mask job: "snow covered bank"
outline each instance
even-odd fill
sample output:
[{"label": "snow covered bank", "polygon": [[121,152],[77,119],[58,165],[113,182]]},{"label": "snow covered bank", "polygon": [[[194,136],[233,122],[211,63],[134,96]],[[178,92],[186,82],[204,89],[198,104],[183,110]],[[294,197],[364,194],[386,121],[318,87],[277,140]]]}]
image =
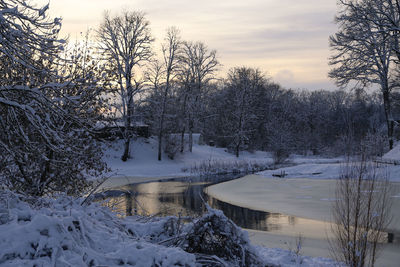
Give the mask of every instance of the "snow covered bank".
[{"label": "snow covered bank", "polygon": [[132,158],[125,162],[121,160],[123,145],[120,140],[113,143],[112,147],[106,148],[104,159],[113,171],[112,177],[118,177],[118,183],[122,183],[128,178],[130,182],[154,181],[165,178],[178,177],[183,177],[191,175],[189,171],[192,167],[197,165],[202,162],[211,162],[220,161],[224,163],[245,161],[262,164],[272,164],[272,158],[269,153],[257,151],[253,153],[245,152],[241,153],[240,158],[236,158],[233,154],[227,152],[226,149],[204,145],[194,144],[192,153],[186,152],[182,154],[178,153],[173,161],[164,154],[162,161],[157,161],[157,140],[154,138],[145,139],[139,138],[131,143],[131,154]]},{"label": "snow covered bank", "polygon": [[123,219],[117,217],[107,209],[98,205],[81,206],[80,201],[65,197],[60,197],[56,199],[43,199],[30,204],[29,201],[7,192],[0,192],[0,265],[9,266],[114,266],[118,265],[129,266],[198,266],[203,263],[223,262],[228,266],[297,266],[298,261],[304,261],[303,266],[337,266],[331,259],[316,259],[298,256],[289,251],[256,247],[250,244],[247,233],[236,226],[218,211],[212,209],[204,216],[184,225],[177,217],[156,218],[130,217]]},{"label": "snow covered bank", "polygon": [[270,178],[280,176],[283,174],[283,178],[304,178],[327,179],[335,179],[339,178],[340,174],[340,169],[342,165],[341,163],[309,163],[307,164],[302,164],[291,167],[288,167],[275,170],[270,170],[257,173],[257,175],[264,177]]},{"label": "snow covered bank", "polygon": [[[343,167],[344,163],[307,163],[289,167],[283,168],[275,170],[267,170],[256,174],[266,178],[271,178],[284,175],[284,178],[298,178],[321,179],[336,179],[340,177],[341,171],[341,167]],[[379,167],[382,170],[387,171],[389,176],[389,180],[393,182],[400,182],[400,166],[396,165],[386,164],[380,164]],[[306,159],[298,159],[298,161],[304,160]]]}]

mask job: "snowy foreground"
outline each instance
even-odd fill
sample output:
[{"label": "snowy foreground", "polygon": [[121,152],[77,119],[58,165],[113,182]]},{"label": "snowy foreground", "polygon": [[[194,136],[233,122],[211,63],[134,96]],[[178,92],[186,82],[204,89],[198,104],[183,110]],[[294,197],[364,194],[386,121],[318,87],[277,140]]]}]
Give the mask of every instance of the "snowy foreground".
[{"label": "snowy foreground", "polygon": [[337,266],[332,260],[299,256],[292,252],[279,249],[270,249],[251,245],[246,232],[237,227],[232,223],[219,211],[209,209],[208,213],[202,217],[185,224],[175,217],[156,218],[132,217],[121,219],[106,208],[97,204],[81,205],[82,200],[73,199],[62,196],[54,200],[44,199],[31,205],[29,200],[7,192],[2,192],[0,196],[0,265],[5,266],[163,266],[197,266],[209,264],[209,266],[297,266],[302,262],[301,266]]}]

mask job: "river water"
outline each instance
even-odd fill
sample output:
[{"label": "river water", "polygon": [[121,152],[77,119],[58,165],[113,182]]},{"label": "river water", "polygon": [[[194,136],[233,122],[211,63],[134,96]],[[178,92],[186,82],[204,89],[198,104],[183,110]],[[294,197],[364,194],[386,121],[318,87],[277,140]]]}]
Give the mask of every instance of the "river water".
[{"label": "river water", "polygon": [[326,222],[277,213],[254,210],[233,205],[208,196],[205,192],[208,186],[241,177],[238,175],[232,175],[228,176],[187,178],[180,178],[163,181],[134,184],[113,188],[96,197],[108,199],[107,204],[123,216],[140,215],[146,216],[150,215],[161,216],[189,216],[194,217],[201,216],[206,210],[204,203],[205,200],[212,208],[222,210],[226,216],[236,223],[240,227],[253,230],[265,231],[288,235],[296,236],[300,234],[307,237],[322,238],[326,237],[330,230],[330,224]]}]

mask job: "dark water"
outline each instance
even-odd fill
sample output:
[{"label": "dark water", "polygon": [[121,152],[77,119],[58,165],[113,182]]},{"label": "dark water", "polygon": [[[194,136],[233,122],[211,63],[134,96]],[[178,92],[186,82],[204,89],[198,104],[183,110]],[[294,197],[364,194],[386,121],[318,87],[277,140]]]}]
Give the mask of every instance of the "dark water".
[{"label": "dark water", "polygon": [[[204,192],[206,187],[218,183],[238,178],[238,176],[218,177],[182,179],[128,185],[116,188],[97,196],[97,198],[106,198],[109,206],[124,216],[138,215],[175,216],[187,216],[194,217],[201,216],[206,210],[204,201],[208,203],[212,208],[222,210],[224,214],[238,225],[243,228],[262,231],[268,231],[296,236],[300,234],[306,237],[326,238],[326,234],[330,229],[330,224],[325,222],[298,217],[277,213],[254,210],[233,205],[216,199],[209,196]],[[398,243],[398,237],[397,233],[391,242]]]}]

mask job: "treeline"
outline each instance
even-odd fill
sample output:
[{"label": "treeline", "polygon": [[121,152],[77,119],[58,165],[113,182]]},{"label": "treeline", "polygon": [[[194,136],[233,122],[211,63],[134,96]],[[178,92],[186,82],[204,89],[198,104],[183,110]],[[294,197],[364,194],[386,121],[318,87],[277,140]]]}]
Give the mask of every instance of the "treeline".
[{"label": "treeline", "polygon": [[[165,141],[164,149],[173,157],[175,153],[191,149],[190,144],[184,138],[185,133],[197,132],[202,134],[204,142],[227,148],[238,156],[242,150],[255,150],[272,151],[277,161],[285,159],[290,153],[310,154],[341,155],[346,154],[350,155],[358,153],[362,149],[373,155],[381,155],[387,148],[384,125],[385,119],[380,96],[375,93],[368,94],[362,91],[346,92],[342,90],[336,91],[305,91],[285,89],[266,77],[260,70],[244,67],[239,67],[231,70],[226,78],[208,84],[195,96],[196,102],[189,102],[188,97],[185,93],[185,83],[176,82],[172,87],[168,96],[166,112]],[[158,95],[150,92],[138,110],[154,134],[159,130],[156,117],[158,105]],[[198,88],[194,82],[193,87]]]}]

